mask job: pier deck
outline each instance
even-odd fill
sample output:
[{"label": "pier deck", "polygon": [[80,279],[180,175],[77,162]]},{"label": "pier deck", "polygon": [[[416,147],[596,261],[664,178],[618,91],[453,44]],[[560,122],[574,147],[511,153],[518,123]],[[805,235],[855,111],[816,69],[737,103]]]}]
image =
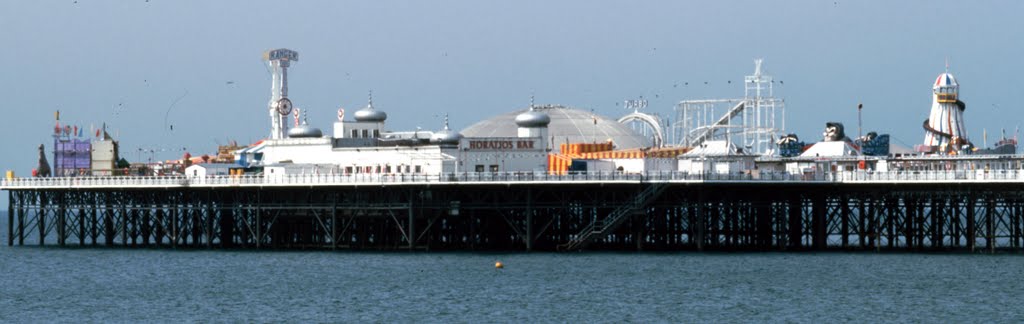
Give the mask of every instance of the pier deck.
[{"label": "pier deck", "polygon": [[643,174],[598,173],[565,175],[506,173],[371,176],[307,175],[276,177],[250,176],[194,178],[178,177],[102,177],[7,179],[0,186],[9,193],[8,245],[88,245],[185,248],[279,248],[381,250],[746,250],[802,250],[1021,251],[1024,238],[1024,172],[1006,171],[869,172],[842,172],[799,175],[777,174],[687,174],[675,172]]}]

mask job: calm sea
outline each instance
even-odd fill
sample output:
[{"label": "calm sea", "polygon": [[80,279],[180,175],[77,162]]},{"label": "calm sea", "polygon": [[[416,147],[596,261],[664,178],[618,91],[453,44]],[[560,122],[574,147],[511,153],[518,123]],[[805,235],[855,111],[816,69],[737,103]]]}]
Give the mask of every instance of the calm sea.
[{"label": "calm sea", "polygon": [[[634,253],[408,253],[185,251],[143,249],[6,247],[7,223],[3,215],[0,254],[0,322],[268,322],[623,322],[771,321],[1002,322],[1024,322],[1024,255],[824,253],[752,253],[746,254]],[[507,265],[502,271],[494,269],[496,259]]]}]

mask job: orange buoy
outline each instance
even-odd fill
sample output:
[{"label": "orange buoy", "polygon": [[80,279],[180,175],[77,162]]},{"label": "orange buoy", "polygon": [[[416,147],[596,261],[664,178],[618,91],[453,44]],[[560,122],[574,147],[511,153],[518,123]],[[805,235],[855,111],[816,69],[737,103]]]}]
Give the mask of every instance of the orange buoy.
[{"label": "orange buoy", "polygon": [[498,260],[495,264],[495,268],[498,269],[503,269],[504,267],[503,263],[499,261]]}]

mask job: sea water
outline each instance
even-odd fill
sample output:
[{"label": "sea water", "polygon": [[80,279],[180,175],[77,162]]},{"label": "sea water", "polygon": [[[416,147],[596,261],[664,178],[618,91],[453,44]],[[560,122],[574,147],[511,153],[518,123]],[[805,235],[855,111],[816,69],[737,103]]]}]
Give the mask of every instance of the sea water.
[{"label": "sea water", "polygon": [[[705,322],[767,321],[826,322],[905,321],[938,322],[1024,322],[1024,255],[1010,254],[775,253],[557,253],[243,251],[7,246],[7,219],[3,214],[0,253],[0,322],[370,322]],[[496,260],[505,264],[504,270],[493,267]]]}]

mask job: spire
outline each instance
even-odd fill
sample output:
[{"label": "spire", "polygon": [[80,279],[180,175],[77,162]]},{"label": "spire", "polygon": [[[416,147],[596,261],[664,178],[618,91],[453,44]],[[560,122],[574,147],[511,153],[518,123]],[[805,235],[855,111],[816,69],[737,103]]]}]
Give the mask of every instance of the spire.
[{"label": "spire", "polygon": [[372,92],[372,88],[370,91],[369,89],[368,100],[368,105],[367,107],[372,109],[373,105]]},{"label": "spire", "polygon": [[530,100],[529,109],[530,111],[534,111],[535,109],[534,110],[535,105],[534,100],[535,100],[534,95],[535,94],[531,93]]},{"label": "spire", "polygon": [[449,130],[449,122],[448,113],[445,113],[444,120],[444,130],[447,131]]}]

